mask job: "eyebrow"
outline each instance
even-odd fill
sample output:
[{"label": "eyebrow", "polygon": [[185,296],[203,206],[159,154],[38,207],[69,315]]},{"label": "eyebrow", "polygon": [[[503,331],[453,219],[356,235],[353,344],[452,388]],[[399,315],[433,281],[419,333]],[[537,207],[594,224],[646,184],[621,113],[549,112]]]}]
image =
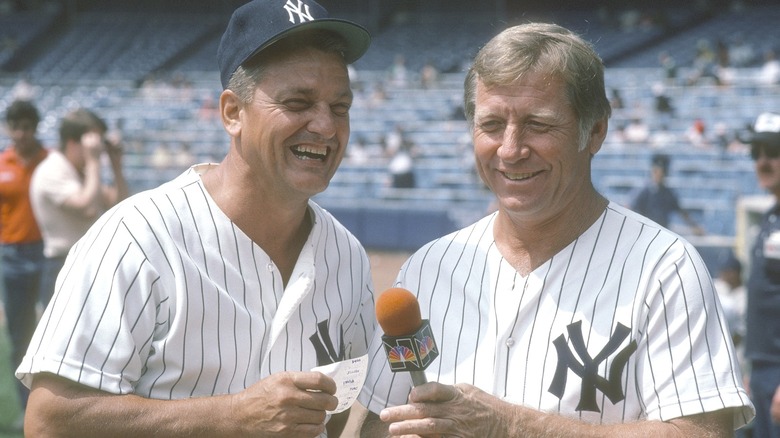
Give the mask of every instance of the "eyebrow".
[{"label": "eyebrow", "polygon": [[[562,119],[556,111],[544,109],[540,109],[531,113],[524,114],[522,118],[523,120],[539,118],[538,119],[557,121],[561,121]],[[479,108],[475,111],[474,116],[475,120],[481,118],[495,116],[497,115],[503,117],[503,114],[507,111],[495,111],[491,109],[484,109],[480,110]]]},{"label": "eyebrow", "polygon": [[[295,88],[283,90],[278,94],[283,95],[299,95],[310,96],[318,94],[318,90],[314,88],[310,87],[299,87]],[[338,98],[347,97],[345,98],[354,99],[354,94],[350,87],[345,90],[345,91],[338,95]],[[277,95],[277,100],[279,97]]]}]

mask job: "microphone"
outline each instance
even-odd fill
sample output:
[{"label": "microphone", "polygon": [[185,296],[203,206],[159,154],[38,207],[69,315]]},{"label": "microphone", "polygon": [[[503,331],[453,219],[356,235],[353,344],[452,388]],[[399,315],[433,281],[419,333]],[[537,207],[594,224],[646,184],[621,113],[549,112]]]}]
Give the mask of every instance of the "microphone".
[{"label": "microphone", "polygon": [[384,333],[382,339],[390,367],[393,372],[405,371],[410,373],[414,386],[418,386],[427,382],[424,372],[425,368],[439,355],[428,320],[421,318],[419,304],[414,294],[404,288],[390,288],[382,293],[378,298],[375,307],[377,319]]}]

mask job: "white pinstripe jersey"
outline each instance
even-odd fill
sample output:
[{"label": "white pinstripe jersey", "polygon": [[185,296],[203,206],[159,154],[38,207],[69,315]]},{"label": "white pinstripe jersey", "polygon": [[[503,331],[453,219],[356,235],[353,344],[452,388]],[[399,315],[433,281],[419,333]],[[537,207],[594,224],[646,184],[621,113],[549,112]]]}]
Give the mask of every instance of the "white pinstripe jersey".
[{"label": "white pinstripe jersey", "polygon": [[56,292],[40,323],[16,376],[29,385],[33,373],[50,372],[114,394],[134,393],[148,398],[171,399],[238,392],[262,378],[283,370],[305,370],[334,361],[363,354],[376,326],[368,257],[355,237],[317,204],[308,203],[315,223],[286,288],[267,254],[243,233],[219,209],[203,187],[196,167],[161,187],[131,197],[104,215],[74,247],[57,281]]},{"label": "white pinstripe jersey", "polygon": [[[425,370],[428,380],[447,384],[470,383],[509,402],[594,423],[608,424],[648,419],[664,420],[729,407],[740,407],[735,423],[740,426],[753,416],[752,406],[743,388],[729,335],[707,268],[692,245],[649,220],[613,203],[583,235],[524,278],[499,254],[492,235],[495,214],[422,247],[403,265],[396,284],[417,294],[423,318],[428,318],[441,355]],[[394,374],[388,368],[379,329],[368,351],[372,363],[359,401],[377,414],[384,406],[404,404],[412,384],[407,372]]]}]

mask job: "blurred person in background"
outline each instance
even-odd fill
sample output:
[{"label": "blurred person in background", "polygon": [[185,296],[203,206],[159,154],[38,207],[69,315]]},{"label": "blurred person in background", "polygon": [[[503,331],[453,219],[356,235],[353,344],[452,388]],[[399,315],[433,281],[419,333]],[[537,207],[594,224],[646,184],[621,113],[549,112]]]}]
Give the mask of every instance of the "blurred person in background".
[{"label": "blurred person in background", "polygon": [[742,277],[743,273],[742,264],[733,253],[729,253],[726,259],[722,262],[718,268],[717,274],[713,281],[717,292],[731,333],[733,342],[737,350],[738,357],[742,363],[744,357],[745,316],[747,301],[747,291]]},{"label": "blurred person in background", "polygon": [[637,193],[631,202],[630,208],[666,228],[670,225],[671,215],[677,213],[692,230],[694,235],[704,235],[705,231],[693,219],[688,212],[680,204],[677,194],[665,184],[668,173],[671,159],[667,154],[654,154],[651,158],[651,181]]},{"label": "blurred person in background", "polygon": [[[7,131],[12,143],[0,155],[0,249],[2,253],[2,274],[5,293],[3,305],[11,344],[11,360],[15,368],[20,364],[35,329],[37,318],[36,309],[39,298],[39,287],[41,271],[44,263],[42,237],[30,204],[29,189],[31,178],[34,171],[47,155],[47,151],[37,137],[37,131],[40,115],[34,104],[28,101],[16,100],[7,107],[5,118]],[[22,408],[26,408],[28,391],[23,385],[18,385],[18,392]]]},{"label": "blurred person in background", "polygon": [[[128,195],[128,187],[122,168],[122,140],[115,135],[109,138],[107,125],[98,115],[86,108],[72,111],[64,116],[60,124],[59,133],[60,141],[58,149],[51,150],[33,174],[30,185],[30,196],[32,207],[43,237],[45,262],[41,280],[41,300],[46,306],[54,290],[56,278],[71,247],[81,238],[100,215]],[[107,154],[112,174],[111,181],[103,181],[101,159],[103,154]]]},{"label": "blurred person in background", "polygon": [[393,188],[416,188],[415,167],[415,160],[417,156],[417,149],[413,142],[409,139],[405,138],[397,149],[393,151],[388,164],[388,171],[390,175],[390,183]]},{"label": "blurred person in background", "polygon": [[750,367],[750,394],[756,409],[756,416],[753,426],[753,436],[757,438],[780,438],[780,406],[780,127],[780,114],[767,112],[759,115],[755,122],[751,140],[751,156],[754,160],[755,171],[759,185],[774,197],[774,204],[764,215],[759,225],[759,231],[751,248],[750,269],[747,284],[748,297],[746,319],[745,355]]},{"label": "blurred person in background", "polygon": [[776,50],[773,47],[764,51],[764,56],[763,63],[758,73],[758,78],[759,84],[771,86],[772,85],[780,84],[780,59],[778,59]]}]

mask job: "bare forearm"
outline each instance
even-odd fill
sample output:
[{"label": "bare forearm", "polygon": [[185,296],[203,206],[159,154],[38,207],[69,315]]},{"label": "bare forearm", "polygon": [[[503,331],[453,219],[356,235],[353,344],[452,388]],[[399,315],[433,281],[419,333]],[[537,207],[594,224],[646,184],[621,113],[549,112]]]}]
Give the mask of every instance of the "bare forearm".
[{"label": "bare forearm", "polygon": [[361,430],[361,437],[376,438],[407,434],[418,434],[433,431],[446,435],[459,432],[466,436],[484,436],[558,438],[575,436],[586,438],[604,438],[617,436],[630,438],[653,437],[687,437],[724,438],[733,436],[732,412],[727,409],[715,412],[678,418],[667,421],[637,421],[629,423],[604,425],[592,424],[554,414],[550,414],[496,400],[488,407],[484,405],[477,410],[459,411],[444,408],[442,417],[433,416],[426,418],[425,413],[440,411],[431,404],[415,406],[409,405],[383,411],[381,420],[375,413],[369,412]]},{"label": "bare forearm", "polygon": [[129,190],[127,182],[122,169],[121,161],[118,159],[110,161],[114,177],[114,180],[112,197],[108,199],[108,205],[111,206],[124,199],[129,195]]},{"label": "bare forearm", "polygon": [[[533,436],[541,438],[560,438],[574,436],[586,438],[602,438],[618,436],[629,438],[648,438],[661,436],[668,437],[688,437],[693,436],[705,438],[728,437],[733,436],[733,432],[730,412],[722,413],[711,413],[674,419],[667,422],[657,421],[638,421],[627,423],[604,425],[591,424],[553,414],[545,414],[533,413],[529,415],[520,415],[514,416],[513,420],[507,423],[506,436]],[[512,433],[520,430],[521,433]]]},{"label": "bare forearm", "polygon": [[100,163],[95,159],[87,159],[84,169],[84,178],[81,190],[69,197],[65,202],[65,206],[69,209],[82,212],[86,216],[94,215],[94,206],[96,201],[101,195],[100,172]]},{"label": "bare forearm", "polygon": [[28,436],[45,437],[93,437],[184,436],[191,437],[236,436],[240,435],[239,425],[231,421],[230,396],[207,397],[173,401],[148,399],[133,395],[116,396],[89,389],[52,377],[46,377],[46,387],[34,385],[27,407],[25,429]]},{"label": "bare forearm", "polygon": [[183,437],[296,436],[317,436],[326,430],[326,411],[337,408],[335,381],[319,372],[281,372],[272,375],[235,394],[174,400],[155,400],[132,395],[116,395],[96,390],[48,373],[36,374],[27,407],[25,429],[29,436],[44,437],[127,437],[150,436]]}]

